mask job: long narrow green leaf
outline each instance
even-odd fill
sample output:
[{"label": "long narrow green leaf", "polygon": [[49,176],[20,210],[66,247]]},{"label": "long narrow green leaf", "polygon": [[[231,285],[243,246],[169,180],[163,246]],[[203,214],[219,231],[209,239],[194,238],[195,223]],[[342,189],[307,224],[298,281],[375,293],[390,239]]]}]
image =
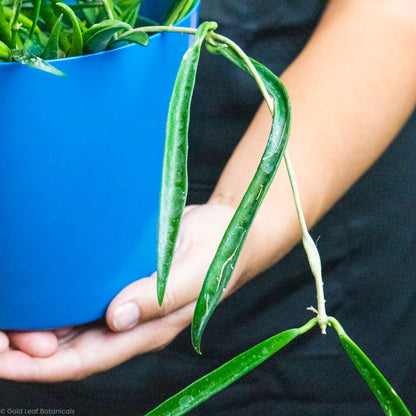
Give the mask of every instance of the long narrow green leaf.
[{"label": "long narrow green leaf", "polygon": [[0,60],[5,61],[9,61],[11,57],[11,54],[10,49],[5,43],[0,40]]},{"label": "long narrow green leaf", "polygon": [[172,25],[176,23],[184,17],[192,8],[196,4],[196,0],[174,0],[168,10],[166,14],[162,20],[162,25]]},{"label": "long narrow green leaf", "polygon": [[59,56],[59,40],[61,28],[62,14],[61,14],[55,24],[50,35],[47,43],[43,52],[42,57],[44,59],[57,59]]},{"label": "long narrow green leaf", "polygon": [[198,28],[194,42],[185,54],[180,65],[172,92],[168,113],[160,199],[158,240],[157,247],[157,292],[159,304],[162,303],[178,234],[181,219],[187,196],[187,160],[189,119],[190,107],[202,43],[208,32],[217,28],[216,22],[205,22]]},{"label": "long narrow green leaf", "polygon": [[3,6],[0,1],[0,40],[10,48],[14,46],[13,44],[12,46],[12,33],[11,31],[9,22],[7,21]]},{"label": "long narrow green leaf", "polygon": [[114,7],[118,13],[118,19],[124,21],[134,27],[142,2],[142,0],[114,0]]},{"label": "long narrow green leaf", "polygon": [[[51,31],[56,23],[57,17],[54,12],[48,1],[45,0],[41,0],[40,15],[48,28]],[[67,51],[70,47],[70,43],[65,33],[61,30],[60,37],[60,43],[62,50]],[[36,0],[31,0],[32,4],[36,5]]]},{"label": "long narrow green leaf", "polygon": [[85,1],[77,0],[77,4],[72,6],[81,19],[85,20],[87,28],[103,19],[105,15],[102,10],[104,5],[100,2]]},{"label": "long narrow green leaf", "polygon": [[270,357],[297,337],[311,329],[317,322],[316,317],[300,328],[290,329],[276,335],[262,342],[232,359],[220,367],[191,384],[180,392],[163,403],[145,416],[180,416],[185,414],[215,394],[224,389]]},{"label": "long narrow green leaf", "polygon": [[[40,11],[40,15],[45,23],[48,27],[50,29],[52,29],[56,21],[56,17],[52,9],[49,4],[46,0],[41,0]],[[36,9],[36,6],[37,0],[31,0],[31,2]]]},{"label": "long narrow green leaf", "polygon": [[102,0],[103,2],[104,8],[106,12],[108,19],[115,19],[115,14],[113,1],[111,0]]},{"label": "long narrow green leaf", "polygon": [[138,1],[132,3],[129,7],[124,9],[120,11],[119,20],[121,20],[129,24],[134,28],[138,17],[139,11],[141,4],[141,0]]},{"label": "long narrow green leaf", "polygon": [[67,53],[68,56],[77,56],[82,55],[83,51],[83,37],[81,29],[79,24],[78,19],[74,11],[66,4],[61,2],[57,2],[55,6],[60,9],[65,16],[70,20],[72,27],[72,38],[71,43],[69,49]]},{"label": "long narrow green leaf", "polygon": [[211,315],[219,302],[227,284],[230,279],[249,230],[257,212],[268,190],[277,171],[286,147],[289,135],[291,118],[290,103],[286,90],[278,78],[269,70],[258,62],[252,60],[269,93],[274,98],[274,112],[271,132],[264,152],[257,170],[224,235],[209,269],[197,302],[192,325],[192,342],[196,351],[200,353],[200,344],[203,332]]},{"label": "long narrow green leaf", "polygon": [[381,373],[363,352],[348,336],[338,321],[334,318],[330,317],[328,321],[334,327],[338,334],[341,343],[351,360],[379,402],[384,412],[388,416],[411,416],[409,411],[401,399],[387,381]]},{"label": "long narrow green leaf", "polygon": [[32,68],[36,69],[56,75],[60,77],[64,77],[67,75],[52,65],[40,58],[32,54],[28,51],[13,49],[15,50],[11,50],[11,55],[14,60]]},{"label": "long narrow green leaf", "polygon": [[197,0],[188,0],[184,5],[177,17],[176,23],[185,17],[196,4],[197,2]]}]

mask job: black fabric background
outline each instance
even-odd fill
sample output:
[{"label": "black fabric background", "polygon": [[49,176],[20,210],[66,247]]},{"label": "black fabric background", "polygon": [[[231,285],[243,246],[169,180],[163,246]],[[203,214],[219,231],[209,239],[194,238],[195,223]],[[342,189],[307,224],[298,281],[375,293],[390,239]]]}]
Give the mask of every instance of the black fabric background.
[{"label": "black fabric background", "polygon": [[[401,133],[381,158],[311,231],[322,255],[328,312],[339,319],[350,336],[357,342],[384,374],[412,411],[416,412],[416,264],[414,257],[416,246],[416,203],[415,150],[416,118],[414,114]],[[143,414],[180,389],[233,356],[278,332],[304,323],[313,316],[305,308],[315,303],[314,285],[303,250],[298,246],[273,268],[250,282],[221,304],[208,325],[202,344],[203,356],[198,356],[191,348],[189,330],[185,330],[172,344],[162,351],[137,357],[105,373],[94,375],[84,380],[51,385],[14,383],[0,380],[0,407],[58,407],[75,409],[78,415],[114,415]],[[264,364],[218,395],[190,413],[190,415],[284,415],[362,416],[383,414],[381,409],[341,349],[332,329],[324,337],[315,329],[294,342]],[[252,81],[222,58],[203,53],[192,110],[189,166],[190,186],[189,203],[202,203],[207,200],[225,163],[253,116],[261,100]],[[279,75],[301,50],[314,28],[324,7],[323,2],[316,0],[269,1],[259,0],[202,0],[201,19],[219,21],[218,32],[229,36],[254,58],[268,65]]]}]

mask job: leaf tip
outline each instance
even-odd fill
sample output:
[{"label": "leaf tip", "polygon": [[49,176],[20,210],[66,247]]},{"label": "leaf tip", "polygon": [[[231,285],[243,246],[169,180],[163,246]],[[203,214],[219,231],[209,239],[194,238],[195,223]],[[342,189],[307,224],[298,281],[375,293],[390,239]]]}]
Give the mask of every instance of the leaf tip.
[{"label": "leaf tip", "polygon": [[200,339],[194,339],[194,337],[192,337],[192,345],[197,354],[202,355],[201,349],[200,346]]},{"label": "leaf tip", "polygon": [[191,327],[191,339],[192,345],[195,351],[200,355],[202,355],[201,348],[201,342],[203,330],[205,328],[203,328],[195,322],[195,317],[194,315],[194,320]]},{"label": "leaf tip", "polygon": [[166,287],[166,280],[162,279],[159,279],[160,274],[157,272],[157,297],[159,306],[162,306],[163,301]]}]

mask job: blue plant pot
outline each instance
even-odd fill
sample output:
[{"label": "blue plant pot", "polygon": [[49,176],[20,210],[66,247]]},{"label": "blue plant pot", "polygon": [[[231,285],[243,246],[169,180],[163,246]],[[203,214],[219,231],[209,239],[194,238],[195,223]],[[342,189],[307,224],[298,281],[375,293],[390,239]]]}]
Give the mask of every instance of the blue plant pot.
[{"label": "blue plant pot", "polygon": [[[151,274],[156,268],[156,246],[159,196],[167,111],[171,92],[179,63],[191,40],[189,36],[180,34],[153,35],[148,47],[132,45],[100,53],[52,61],[54,65],[67,74],[67,78],[61,78],[14,63],[0,63],[0,77],[3,81],[0,108],[2,122],[0,144],[0,329],[45,329],[79,324],[102,318],[110,301],[122,289],[133,281]],[[196,27],[199,6],[177,25]],[[152,11],[148,0],[145,9]],[[153,19],[161,12],[156,10]]]}]

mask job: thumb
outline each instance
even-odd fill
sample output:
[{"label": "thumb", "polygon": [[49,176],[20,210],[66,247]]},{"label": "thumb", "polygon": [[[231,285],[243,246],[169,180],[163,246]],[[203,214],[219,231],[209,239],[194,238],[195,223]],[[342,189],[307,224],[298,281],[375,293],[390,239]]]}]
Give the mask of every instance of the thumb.
[{"label": "thumb", "polygon": [[222,236],[234,211],[229,207],[217,205],[203,205],[195,207],[188,207],[183,218],[176,248],[169,275],[162,306],[158,305],[156,286],[156,273],[133,283],[120,292],[110,305],[107,311],[107,324],[113,331],[122,331],[133,328],[139,323],[165,316],[195,301],[201,289],[204,279]]},{"label": "thumb", "polygon": [[195,299],[198,292],[192,293],[189,287],[177,287],[172,284],[168,284],[162,306],[158,303],[156,288],[156,272],[149,277],[143,278],[131,284],[121,291],[111,303],[107,311],[106,318],[109,328],[117,332],[125,331],[133,328],[140,323],[163,317],[190,303]]},{"label": "thumb", "polygon": [[196,299],[200,290],[205,273],[200,264],[196,263],[188,253],[190,249],[189,245],[185,239],[180,238],[176,249],[169,276],[162,305],[159,305],[157,297],[157,275],[155,271],[151,276],[143,278],[131,284],[122,290],[111,303],[107,311],[107,324],[113,331],[124,331],[133,328],[139,323],[163,317],[187,305]]}]

